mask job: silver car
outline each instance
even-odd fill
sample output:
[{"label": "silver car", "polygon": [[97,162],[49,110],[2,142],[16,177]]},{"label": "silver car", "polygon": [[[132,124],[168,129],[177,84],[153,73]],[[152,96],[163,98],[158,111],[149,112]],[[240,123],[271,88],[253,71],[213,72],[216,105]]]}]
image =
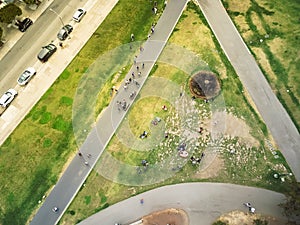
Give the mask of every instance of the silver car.
[{"label": "silver car", "polygon": [[9,106],[12,101],[13,101],[15,97],[18,93],[17,91],[13,89],[8,89],[10,90],[6,91],[0,99],[0,106],[4,107],[5,108]]},{"label": "silver car", "polygon": [[63,27],[62,28],[57,35],[58,39],[63,41],[64,40],[66,39],[73,30],[73,27],[70,25],[68,24]]},{"label": "silver car", "polygon": [[18,84],[22,86],[27,84],[32,78],[35,74],[36,76],[36,70],[32,67],[30,67],[26,69],[20,76],[17,81]]}]

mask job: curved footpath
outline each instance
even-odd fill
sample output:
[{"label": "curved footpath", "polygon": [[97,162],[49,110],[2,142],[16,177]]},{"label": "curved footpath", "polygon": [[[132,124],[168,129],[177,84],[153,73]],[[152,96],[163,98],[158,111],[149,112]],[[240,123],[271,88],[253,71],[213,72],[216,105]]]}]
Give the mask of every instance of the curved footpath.
[{"label": "curved footpath", "polygon": [[[256,212],[260,214],[276,217],[280,219],[284,219],[282,208],[277,205],[285,201],[285,196],[279,193],[263,189],[238,185],[217,183],[185,183],[161,187],[127,199],[97,213],[77,225],[92,225],[96,224],[107,225],[112,225],[116,223],[127,224],[135,221],[146,215],[156,211],[172,207],[175,208],[180,208],[186,211],[189,217],[190,225],[199,225],[201,220],[201,225],[209,225],[218,218],[221,214],[235,210],[248,211],[242,203],[249,202],[256,208]],[[144,199],[144,204],[140,205],[140,199]]]},{"label": "curved footpath", "polygon": [[220,0],[197,0],[204,15],[220,44],[227,57],[230,61],[242,83],[249,93],[268,128],[293,172],[297,181],[300,182],[300,135],[293,122],[286,111],[273,92],[256,62],[225,10]]}]

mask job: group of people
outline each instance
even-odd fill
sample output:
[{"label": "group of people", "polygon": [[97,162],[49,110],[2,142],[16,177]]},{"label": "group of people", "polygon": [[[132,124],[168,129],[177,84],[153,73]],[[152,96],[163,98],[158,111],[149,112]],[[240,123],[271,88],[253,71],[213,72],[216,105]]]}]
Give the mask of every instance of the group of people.
[{"label": "group of people", "polygon": [[118,109],[120,112],[121,108],[125,111],[126,111],[127,107],[127,103],[125,99],[123,99],[121,103],[121,101],[117,101]]},{"label": "group of people", "polygon": [[194,156],[191,157],[190,160],[191,161],[193,165],[200,164],[200,163],[202,159],[205,155],[202,151],[200,158],[197,158]]}]

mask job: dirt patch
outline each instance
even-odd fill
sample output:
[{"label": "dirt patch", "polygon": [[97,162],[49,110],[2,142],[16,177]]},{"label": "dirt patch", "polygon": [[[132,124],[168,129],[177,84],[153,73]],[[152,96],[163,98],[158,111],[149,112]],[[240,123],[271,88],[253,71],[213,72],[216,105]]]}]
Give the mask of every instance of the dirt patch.
[{"label": "dirt patch", "polygon": [[185,225],[189,225],[189,219],[187,214],[184,210],[171,208],[172,209],[161,210],[163,211],[158,211],[144,217],[143,216],[143,221],[142,225]]},{"label": "dirt patch", "polygon": [[192,94],[196,97],[204,99],[211,99],[215,97],[219,94],[220,90],[220,83],[216,75],[213,73],[209,71],[201,71],[194,75],[193,75],[189,81],[189,87]]},{"label": "dirt patch", "polygon": [[280,225],[285,224],[285,222],[273,217],[264,216],[259,214],[252,214],[239,211],[234,211],[227,214],[222,215],[218,220],[219,220],[228,224],[229,225],[251,225],[255,224],[254,221],[255,220],[266,221],[268,225]]},{"label": "dirt patch", "polygon": [[[224,166],[224,162],[222,158],[217,155],[216,155],[212,161],[211,161],[207,167],[203,168],[202,167],[203,164],[205,164],[205,159],[206,159],[205,157],[202,163],[201,166],[197,172],[193,175],[193,178],[204,179],[210,178],[217,177],[219,173]],[[207,157],[207,154],[206,155]]]},{"label": "dirt patch", "polygon": [[249,127],[244,120],[240,119],[229,113],[223,112],[216,112],[218,113],[214,113],[213,123],[212,121],[208,121],[207,120],[206,125],[210,131],[211,132],[216,132],[223,135],[225,137],[239,137],[242,143],[249,147],[254,146],[256,147],[259,146],[259,142],[250,134],[250,129]]}]

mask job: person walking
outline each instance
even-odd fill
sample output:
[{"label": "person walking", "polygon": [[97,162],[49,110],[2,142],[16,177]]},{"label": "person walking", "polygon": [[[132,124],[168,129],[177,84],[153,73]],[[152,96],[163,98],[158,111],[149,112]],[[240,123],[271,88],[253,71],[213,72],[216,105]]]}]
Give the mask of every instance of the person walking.
[{"label": "person walking", "polygon": [[133,42],[135,39],[135,37],[133,33],[131,35],[131,41]]}]

